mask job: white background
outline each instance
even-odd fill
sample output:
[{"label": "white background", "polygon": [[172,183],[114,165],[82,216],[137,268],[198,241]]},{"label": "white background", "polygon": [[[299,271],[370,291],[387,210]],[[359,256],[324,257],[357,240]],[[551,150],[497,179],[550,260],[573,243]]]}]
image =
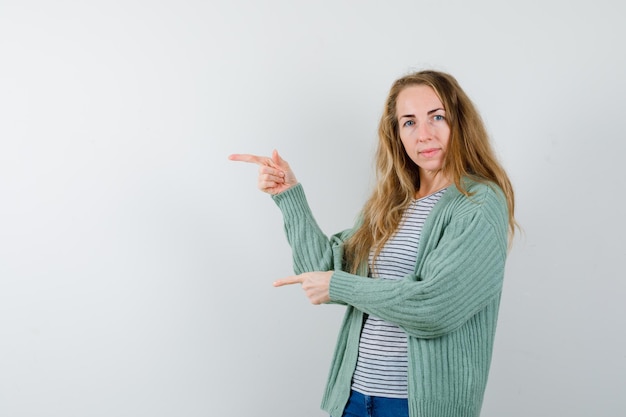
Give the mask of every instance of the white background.
[{"label": "white background", "polygon": [[453,73],[478,106],[517,191],[517,217],[523,228],[509,256],[494,356],[482,417],[626,415],[625,286],[626,231],[623,205],[625,60],[624,5],[619,1],[330,1],[0,1],[0,417],[325,416],[318,409],[343,308],[336,306],[310,306],[298,287],[274,289],[271,281],[291,274],[291,259],[278,210],[268,196],[256,191],[256,167],[226,160],[229,153],[269,154],[275,147],[289,161],[306,190],[320,226],[329,234],[350,226],[370,191],[377,124],[388,88],[395,79],[411,70],[432,68]]}]

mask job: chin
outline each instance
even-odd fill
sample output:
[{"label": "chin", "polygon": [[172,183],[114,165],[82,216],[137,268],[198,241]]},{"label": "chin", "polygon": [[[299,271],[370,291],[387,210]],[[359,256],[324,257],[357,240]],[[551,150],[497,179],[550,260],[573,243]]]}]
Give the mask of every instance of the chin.
[{"label": "chin", "polygon": [[426,162],[419,164],[420,168],[426,171],[439,171],[442,169],[443,165],[444,164],[436,162],[430,161],[426,161]]}]

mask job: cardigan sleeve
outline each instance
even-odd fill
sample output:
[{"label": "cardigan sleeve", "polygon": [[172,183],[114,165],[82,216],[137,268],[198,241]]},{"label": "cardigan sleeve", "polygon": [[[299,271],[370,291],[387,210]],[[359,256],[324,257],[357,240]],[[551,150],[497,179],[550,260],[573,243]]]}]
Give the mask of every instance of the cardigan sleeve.
[{"label": "cardigan sleeve", "polygon": [[343,258],[343,242],[350,232],[346,231],[327,237],[322,231],[314,218],[305,196],[304,189],[300,183],[272,197],[282,212],[285,232],[289,243],[292,249],[294,273],[299,274],[306,272],[337,270],[342,268]]},{"label": "cardigan sleeve", "polygon": [[419,255],[417,272],[399,280],[370,279],[338,271],[334,272],[330,285],[330,297],[333,302],[343,302],[367,313],[396,324],[402,328],[410,335],[422,338],[435,338],[456,330],[501,294],[507,247],[507,228],[506,203],[492,194],[492,203],[475,204],[473,209],[452,217],[440,234],[432,233],[428,242],[419,242],[428,248]]}]

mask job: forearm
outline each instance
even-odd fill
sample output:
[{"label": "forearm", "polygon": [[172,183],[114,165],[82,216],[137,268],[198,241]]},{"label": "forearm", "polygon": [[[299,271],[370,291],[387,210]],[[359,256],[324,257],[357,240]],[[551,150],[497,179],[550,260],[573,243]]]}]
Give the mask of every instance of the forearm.
[{"label": "forearm", "polygon": [[423,338],[440,337],[459,328],[468,320],[500,295],[502,285],[497,273],[490,284],[479,287],[468,285],[457,291],[445,291],[442,285],[430,284],[416,280],[416,276],[408,276],[401,281],[369,278],[351,275],[340,271],[335,271],[331,279],[329,291],[331,302],[348,304],[366,313],[383,319],[399,326],[412,336]]},{"label": "forearm", "polygon": [[309,206],[302,186],[298,184],[283,192],[272,197],[283,213],[284,227],[288,241],[292,249],[294,270],[296,274],[314,271],[327,271],[333,269],[334,259],[332,242],[322,231],[315,220]]}]

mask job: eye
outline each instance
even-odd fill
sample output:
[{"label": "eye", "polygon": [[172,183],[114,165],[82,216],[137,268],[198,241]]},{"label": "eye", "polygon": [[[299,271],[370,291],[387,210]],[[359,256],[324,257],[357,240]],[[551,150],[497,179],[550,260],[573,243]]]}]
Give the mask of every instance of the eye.
[{"label": "eye", "polygon": [[403,127],[410,127],[415,125],[415,122],[412,120],[407,120],[403,125]]},{"label": "eye", "polygon": [[433,118],[434,121],[443,121],[445,120],[445,116],[441,115],[434,115]]}]

